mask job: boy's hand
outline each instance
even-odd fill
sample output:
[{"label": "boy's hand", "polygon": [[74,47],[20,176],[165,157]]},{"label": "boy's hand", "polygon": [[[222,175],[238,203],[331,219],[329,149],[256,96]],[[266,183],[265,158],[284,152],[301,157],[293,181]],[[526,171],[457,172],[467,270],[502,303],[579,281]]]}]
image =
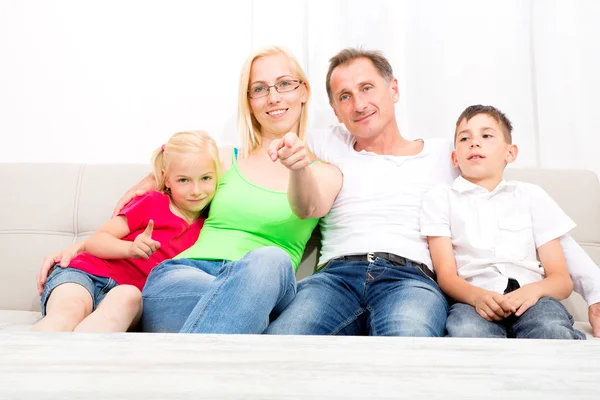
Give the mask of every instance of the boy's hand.
[{"label": "boy's hand", "polygon": [[475,308],[479,315],[490,322],[495,321],[499,321],[505,318],[509,315],[514,312],[514,309],[507,300],[504,295],[491,291],[484,290],[475,300]]},{"label": "boy's hand", "polygon": [[130,249],[130,258],[139,258],[148,259],[152,254],[158,250],[161,246],[159,242],[152,239],[152,234],[154,226],[153,220],[150,220],[144,232],[138,235],[135,239],[131,244]]},{"label": "boy's hand", "polygon": [[41,296],[46,281],[49,274],[55,265],[59,264],[63,268],[68,267],[72,259],[83,252],[84,252],[84,241],[72,245],[58,252],[52,254],[45,257],[42,265],[38,273],[36,278],[38,293]]},{"label": "boy's hand", "polygon": [[281,138],[272,141],[268,149],[268,154],[272,161],[276,161],[279,159],[284,166],[291,170],[295,170],[303,168],[310,164],[310,160],[306,151],[304,143],[300,140],[296,134],[292,132],[289,132]]},{"label": "boy's hand", "polygon": [[539,299],[540,299],[541,295],[538,289],[535,284],[528,284],[516,290],[505,295],[506,298],[515,309],[515,316],[519,317],[530,307],[536,304]]}]

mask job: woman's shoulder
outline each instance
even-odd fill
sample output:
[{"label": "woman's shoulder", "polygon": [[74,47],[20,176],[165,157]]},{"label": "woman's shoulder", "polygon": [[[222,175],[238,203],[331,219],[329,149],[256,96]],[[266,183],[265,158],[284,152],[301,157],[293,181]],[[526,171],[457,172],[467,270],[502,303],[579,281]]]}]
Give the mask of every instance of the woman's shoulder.
[{"label": "woman's shoulder", "polygon": [[233,154],[235,147],[231,145],[224,145],[219,147],[219,158],[221,165],[221,171],[223,174],[229,170],[232,165],[233,159]]}]

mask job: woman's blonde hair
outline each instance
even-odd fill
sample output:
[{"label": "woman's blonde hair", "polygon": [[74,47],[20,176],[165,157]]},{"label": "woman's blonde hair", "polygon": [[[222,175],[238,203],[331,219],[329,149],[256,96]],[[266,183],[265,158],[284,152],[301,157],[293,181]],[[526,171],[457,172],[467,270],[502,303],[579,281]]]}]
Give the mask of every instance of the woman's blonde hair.
[{"label": "woman's blonde hair", "polygon": [[218,148],[216,143],[205,131],[185,131],[173,134],[169,140],[163,145],[154,151],[151,159],[151,163],[158,190],[164,193],[168,193],[165,182],[166,176],[162,171],[168,171],[170,155],[175,154],[196,155],[203,158],[208,153],[213,160],[217,174],[216,181],[217,187],[220,179],[220,162]]},{"label": "woman's blonde hair", "polygon": [[302,104],[297,135],[301,140],[305,139],[308,120],[307,106],[311,93],[311,88],[306,75],[302,67],[296,58],[287,49],[276,46],[270,46],[258,50],[250,55],[246,60],[242,68],[240,79],[238,98],[238,128],[240,132],[242,141],[242,152],[243,156],[247,156],[255,151],[260,147],[262,134],[259,123],[251,111],[250,103],[248,95],[250,75],[252,64],[256,59],[271,55],[282,54],[288,58],[294,71],[306,89],[307,95],[307,101]]}]

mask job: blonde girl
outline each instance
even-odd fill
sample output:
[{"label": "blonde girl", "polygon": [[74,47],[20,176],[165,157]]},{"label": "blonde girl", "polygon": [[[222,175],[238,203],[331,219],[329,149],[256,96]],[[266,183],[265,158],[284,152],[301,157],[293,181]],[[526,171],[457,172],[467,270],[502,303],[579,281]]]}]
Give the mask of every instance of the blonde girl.
[{"label": "blonde girl", "polygon": [[135,198],[88,239],[46,259],[39,274],[38,285],[41,296],[42,319],[33,326],[36,331],[125,331],[137,324],[142,312],[141,291],[151,270],[162,261],[172,258],[195,243],[205,220],[202,214],[214,196],[219,178],[220,161],[216,144],[209,135],[201,131],[175,133],[167,143],[155,150],[152,159],[153,173],[157,189]]}]

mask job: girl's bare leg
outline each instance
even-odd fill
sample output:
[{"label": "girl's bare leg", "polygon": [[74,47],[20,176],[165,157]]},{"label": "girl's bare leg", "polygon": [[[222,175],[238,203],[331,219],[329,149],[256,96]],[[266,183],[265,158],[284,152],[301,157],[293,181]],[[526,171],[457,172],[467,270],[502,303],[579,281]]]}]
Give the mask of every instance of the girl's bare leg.
[{"label": "girl's bare leg", "polygon": [[93,308],[93,300],[87,289],[80,285],[75,283],[65,283],[56,287],[51,293],[46,304],[46,316],[39,321],[35,323],[32,329],[38,331],[73,331],[85,318],[89,316]]},{"label": "girl's bare leg", "polygon": [[125,332],[131,327],[137,325],[140,319],[142,311],[142,298],[140,290],[134,286],[128,285],[120,285],[110,290],[94,312],[78,324],[74,330],[76,332]]}]

